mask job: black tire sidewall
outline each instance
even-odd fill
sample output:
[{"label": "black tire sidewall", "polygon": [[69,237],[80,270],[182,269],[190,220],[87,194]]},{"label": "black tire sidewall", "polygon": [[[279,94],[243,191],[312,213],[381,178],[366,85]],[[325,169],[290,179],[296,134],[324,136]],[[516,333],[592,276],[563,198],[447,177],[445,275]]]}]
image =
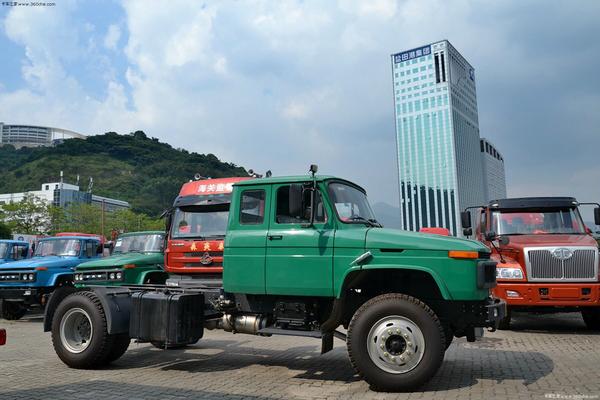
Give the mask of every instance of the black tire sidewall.
[{"label": "black tire sidewall", "polygon": [[[357,312],[356,319],[351,325],[351,332],[349,336],[350,345],[352,349],[351,357],[355,366],[364,379],[376,390],[395,391],[404,391],[416,388],[428,381],[437,371],[443,360],[446,344],[442,328],[438,320],[424,304],[415,299],[409,300],[409,296],[380,296],[384,299],[375,298],[368,302]],[[420,328],[425,340],[425,351],[419,364],[411,371],[401,374],[392,374],[381,369],[370,359],[367,348],[367,336],[373,325],[383,318],[392,315],[398,315],[410,319]]]},{"label": "black tire sidewall", "polygon": [[592,307],[590,308],[583,308],[581,311],[582,317],[588,329],[593,330],[600,330],[600,307]]},{"label": "black tire sidewall", "polygon": [[[57,308],[52,321],[52,339],[55,350],[60,359],[68,365],[77,368],[88,368],[96,366],[102,363],[108,355],[106,350],[109,337],[107,332],[106,319],[103,312],[95,302],[88,296],[80,292],[72,294],[63,300]],[[72,308],[80,308],[88,314],[92,324],[92,337],[89,346],[83,351],[79,353],[72,353],[63,345],[60,335],[60,327],[63,316]]]},{"label": "black tire sidewall", "polygon": [[24,305],[17,302],[3,301],[2,304],[2,310],[0,310],[1,317],[7,320],[18,320],[22,318],[27,312],[27,307]]}]

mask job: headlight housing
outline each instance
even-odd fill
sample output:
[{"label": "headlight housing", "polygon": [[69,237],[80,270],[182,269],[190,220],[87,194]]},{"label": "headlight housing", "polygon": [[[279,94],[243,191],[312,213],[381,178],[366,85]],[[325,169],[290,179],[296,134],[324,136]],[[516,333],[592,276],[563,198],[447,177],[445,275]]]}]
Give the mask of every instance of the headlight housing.
[{"label": "headlight housing", "polygon": [[508,280],[512,279],[517,280],[522,280],[524,277],[523,272],[521,268],[507,267],[497,267],[496,272],[496,280]]}]

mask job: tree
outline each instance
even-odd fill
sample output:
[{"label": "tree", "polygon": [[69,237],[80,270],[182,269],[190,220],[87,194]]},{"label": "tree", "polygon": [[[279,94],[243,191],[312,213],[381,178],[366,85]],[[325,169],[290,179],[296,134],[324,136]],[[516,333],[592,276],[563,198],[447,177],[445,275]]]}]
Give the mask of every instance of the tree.
[{"label": "tree", "polygon": [[12,239],[12,232],[8,225],[2,222],[0,222],[0,239]]},{"label": "tree", "polygon": [[21,234],[46,234],[50,229],[50,223],[49,206],[45,200],[32,194],[26,194],[21,201],[3,205],[3,215],[4,223],[14,232]]}]

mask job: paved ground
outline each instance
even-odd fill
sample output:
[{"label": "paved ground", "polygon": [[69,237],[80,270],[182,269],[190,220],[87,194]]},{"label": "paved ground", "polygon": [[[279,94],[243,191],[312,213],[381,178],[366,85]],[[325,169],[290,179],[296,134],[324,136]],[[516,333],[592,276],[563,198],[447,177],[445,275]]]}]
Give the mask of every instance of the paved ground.
[{"label": "paved ground", "polygon": [[162,351],[147,345],[132,344],[124,356],[107,369],[92,371],[72,370],[61,363],[53,352],[49,334],[42,333],[41,318],[33,316],[17,322],[0,320],[0,327],[8,328],[8,345],[0,348],[0,399],[180,399],[349,399],[431,399],[498,398],[521,399],[539,398],[600,399],[600,335],[586,330],[578,314],[533,317],[517,315],[513,331],[488,334],[481,342],[468,343],[463,339],[456,339],[446,354],[444,365],[433,380],[418,393],[392,394],[371,392],[366,384],[356,378],[348,361],[345,346],[338,340],[335,350],[323,356],[319,356],[320,340],[286,337],[266,338],[209,331],[199,343],[184,350]]}]

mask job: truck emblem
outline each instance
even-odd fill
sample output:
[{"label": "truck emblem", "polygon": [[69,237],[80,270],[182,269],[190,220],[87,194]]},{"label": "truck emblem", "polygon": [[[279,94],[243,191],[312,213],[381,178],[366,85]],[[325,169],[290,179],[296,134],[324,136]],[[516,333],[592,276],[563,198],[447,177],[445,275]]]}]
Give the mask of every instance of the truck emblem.
[{"label": "truck emblem", "polygon": [[212,264],[213,260],[213,259],[208,252],[205,252],[202,256],[200,262],[203,265],[208,265]]},{"label": "truck emblem", "polygon": [[568,259],[572,257],[574,253],[570,250],[566,248],[559,248],[552,251],[552,255],[556,258],[563,261]]}]

